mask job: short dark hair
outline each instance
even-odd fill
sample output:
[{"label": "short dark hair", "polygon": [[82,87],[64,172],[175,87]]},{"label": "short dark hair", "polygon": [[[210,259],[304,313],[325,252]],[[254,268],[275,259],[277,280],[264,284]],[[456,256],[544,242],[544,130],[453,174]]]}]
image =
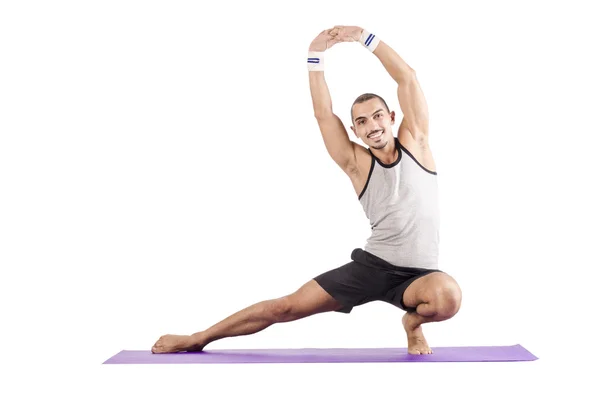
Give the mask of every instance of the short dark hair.
[{"label": "short dark hair", "polygon": [[362,103],[375,98],[379,99],[382,102],[386,109],[388,113],[390,112],[389,108],[386,102],[383,98],[376,94],[370,93],[365,93],[356,98],[354,102],[351,107],[351,115],[352,121],[354,124],[354,120],[352,110],[355,104]]}]

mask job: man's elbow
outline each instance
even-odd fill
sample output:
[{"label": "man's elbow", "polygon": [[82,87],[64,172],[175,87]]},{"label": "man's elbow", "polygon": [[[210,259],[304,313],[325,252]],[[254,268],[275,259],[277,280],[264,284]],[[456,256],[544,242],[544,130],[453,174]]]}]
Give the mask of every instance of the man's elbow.
[{"label": "man's elbow", "polygon": [[403,84],[410,81],[415,78],[416,78],[416,71],[409,67],[404,69],[399,69],[398,71],[395,75],[395,81],[399,84]]},{"label": "man's elbow", "polygon": [[318,120],[322,120],[331,118],[333,115],[333,110],[328,108],[325,108],[321,109],[315,109],[314,112],[314,117]]}]

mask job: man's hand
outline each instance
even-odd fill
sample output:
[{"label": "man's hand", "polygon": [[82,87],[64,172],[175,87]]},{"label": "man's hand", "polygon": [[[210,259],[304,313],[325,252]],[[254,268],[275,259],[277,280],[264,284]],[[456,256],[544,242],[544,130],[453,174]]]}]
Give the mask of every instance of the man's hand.
[{"label": "man's hand", "polygon": [[318,35],[312,42],[309,47],[309,51],[319,52],[323,52],[330,48],[335,44],[339,42],[339,40],[337,37],[337,32],[334,31],[335,27],[334,29],[329,29],[325,30]]},{"label": "man's hand", "polygon": [[332,34],[336,34],[337,42],[350,42],[359,41],[362,33],[363,32],[363,28],[356,26],[348,26],[336,25],[332,30]]},{"label": "man's hand", "polygon": [[341,42],[352,42],[359,41],[363,30],[363,28],[355,26],[350,26],[336,25],[334,28],[325,30],[318,35],[313,41],[309,47],[309,51],[323,52],[330,48],[334,45]]}]

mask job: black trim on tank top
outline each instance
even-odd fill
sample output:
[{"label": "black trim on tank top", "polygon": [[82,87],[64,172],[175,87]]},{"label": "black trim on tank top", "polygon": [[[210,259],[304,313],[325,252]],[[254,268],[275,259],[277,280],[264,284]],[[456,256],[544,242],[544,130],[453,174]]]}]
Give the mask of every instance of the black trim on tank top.
[{"label": "black trim on tank top", "polygon": [[419,161],[409,152],[407,148],[406,148],[402,145],[401,145],[398,140],[398,144],[399,144],[401,149],[405,151],[408,156],[412,158],[414,162],[418,165],[425,171],[431,174],[436,175],[437,175],[437,172],[429,170],[419,163]]},{"label": "black trim on tank top", "polygon": [[384,163],[380,161],[380,159],[373,155],[373,154],[370,149],[371,148],[368,149],[371,154],[379,164],[380,165],[385,168],[391,168],[398,164],[401,160],[402,156],[402,152],[400,143],[398,139],[394,137],[395,148],[398,153],[398,157],[393,163],[389,164],[384,164]]},{"label": "black trim on tank top", "polygon": [[371,152],[371,164],[370,169],[367,180],[364,187],[358,197],[358,200],[360,200],[366,190],[373,172],[375,163],[375,157]]}]

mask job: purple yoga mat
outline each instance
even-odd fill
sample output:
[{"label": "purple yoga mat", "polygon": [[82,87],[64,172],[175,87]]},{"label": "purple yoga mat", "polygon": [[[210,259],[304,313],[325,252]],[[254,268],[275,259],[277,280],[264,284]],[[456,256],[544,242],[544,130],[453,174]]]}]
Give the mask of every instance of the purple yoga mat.
[{"label": "purple yoga mat", "polygon": [[103,363],[106,364],[209,364],[232,363],[348,363],[367,362],[371,363],[394,362],[449,362],[532,361],[538,358],[520,345],[507,346],[451,347],[442,347],[432,348],[434,354],[426,355],[409,355],[406,348],[339,348],[321,349],[317,348],[297,349],[249,349],[227,350],[208,350],[201,352],[186,352],[166,354],[153,354],[149,351],[123,350]]}]

